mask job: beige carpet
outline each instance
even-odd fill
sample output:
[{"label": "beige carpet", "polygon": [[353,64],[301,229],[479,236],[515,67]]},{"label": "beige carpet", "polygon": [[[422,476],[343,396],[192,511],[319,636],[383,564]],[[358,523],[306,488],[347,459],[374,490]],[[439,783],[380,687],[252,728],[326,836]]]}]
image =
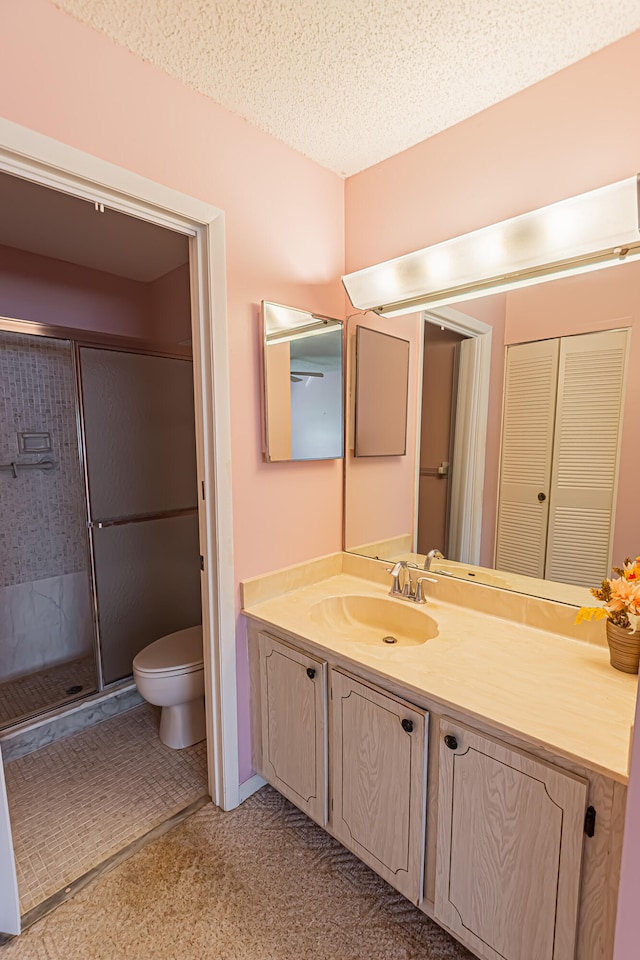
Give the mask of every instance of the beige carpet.
[{"label": "beige carpet", "polygon": [[0,950],[1,960],[211,960],[467,960],[471,955],[378,877],[268,786],[235,811],[224,814],[210,804],[89,886]]}]

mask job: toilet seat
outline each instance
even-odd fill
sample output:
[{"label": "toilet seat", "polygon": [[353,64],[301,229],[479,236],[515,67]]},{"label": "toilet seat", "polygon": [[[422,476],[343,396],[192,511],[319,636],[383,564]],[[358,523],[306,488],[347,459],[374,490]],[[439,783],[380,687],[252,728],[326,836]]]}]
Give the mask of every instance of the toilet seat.
[{"label": "toilet seat", "polygon": [[162,637],[153,642],[138,653],[133,661],[133,668],[139,675],[153,677],[168,677],[188,674],[203,669],[202,626],[196,625]]}]

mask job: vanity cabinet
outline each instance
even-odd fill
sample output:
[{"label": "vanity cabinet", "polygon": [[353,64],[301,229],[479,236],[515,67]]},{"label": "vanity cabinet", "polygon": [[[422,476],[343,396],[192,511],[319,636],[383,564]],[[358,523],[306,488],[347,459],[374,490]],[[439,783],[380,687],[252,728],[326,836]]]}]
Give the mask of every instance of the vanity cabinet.
[{"label": "vanity cabinet", "polygon": [[439,731],[439,780],[435,916],[478,956],[490,960],[573,960],[575,947],[588,781],[443,717]]},{"label": "vanity cabinet", "polygon": [[[476,716],[468,726],[466,714],[453,710],[447,718],[438,702],[417,694],[418,704],[405,700],[403,685],[390,679],[388,685],[332,655],[325,660],[312,643],[308,654],[298,637],[272,634],[262,623],[249,622],[254,767],[265,779],[482,960],[613,960],[616,907],[627,787],[605,775],[496,727]],[[595,831],[584,832],[587,804],[596,810]]]},{"label": "vanity cabinet", "polygon": [[260,722],[262,738],[262,755],[259,771],[276,789],[323,827],[327,821],[327,798],[326,663],[311,657],[264,633],[259,633],[258,638],[260,685],[262,693],[260,701]]},{"label": "vanity cabinet", "polygon": [[332,730],[330,758],[332,793],[330,822],[333,835],[415,904],[421,901],[424,868],[426,799],[426,761],[428,716],[426,712],[337,670],[330,673]]}]

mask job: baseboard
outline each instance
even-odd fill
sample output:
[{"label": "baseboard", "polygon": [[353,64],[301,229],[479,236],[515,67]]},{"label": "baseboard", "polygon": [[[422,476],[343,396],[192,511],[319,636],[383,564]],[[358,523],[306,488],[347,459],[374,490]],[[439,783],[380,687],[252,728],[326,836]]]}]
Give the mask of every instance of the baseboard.
[{"label": "baseboard", "polygon": [[239,802],[241,803],[248,799],[249,797],[267,783],[267,780],[256,774],[239,785]]}]

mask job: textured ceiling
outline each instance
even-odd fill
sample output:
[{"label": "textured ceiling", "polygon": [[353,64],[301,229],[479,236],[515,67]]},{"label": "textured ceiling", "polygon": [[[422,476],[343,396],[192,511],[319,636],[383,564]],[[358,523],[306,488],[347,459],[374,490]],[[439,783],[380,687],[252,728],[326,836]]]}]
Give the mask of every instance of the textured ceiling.
[{"label": "textured ceiling", "polygon": [[335,172],[348,176],[415,144],[554,73],[640,27],[639,0],[520,0],[53,0],[59,8],[109,35],[113,40]]}]

